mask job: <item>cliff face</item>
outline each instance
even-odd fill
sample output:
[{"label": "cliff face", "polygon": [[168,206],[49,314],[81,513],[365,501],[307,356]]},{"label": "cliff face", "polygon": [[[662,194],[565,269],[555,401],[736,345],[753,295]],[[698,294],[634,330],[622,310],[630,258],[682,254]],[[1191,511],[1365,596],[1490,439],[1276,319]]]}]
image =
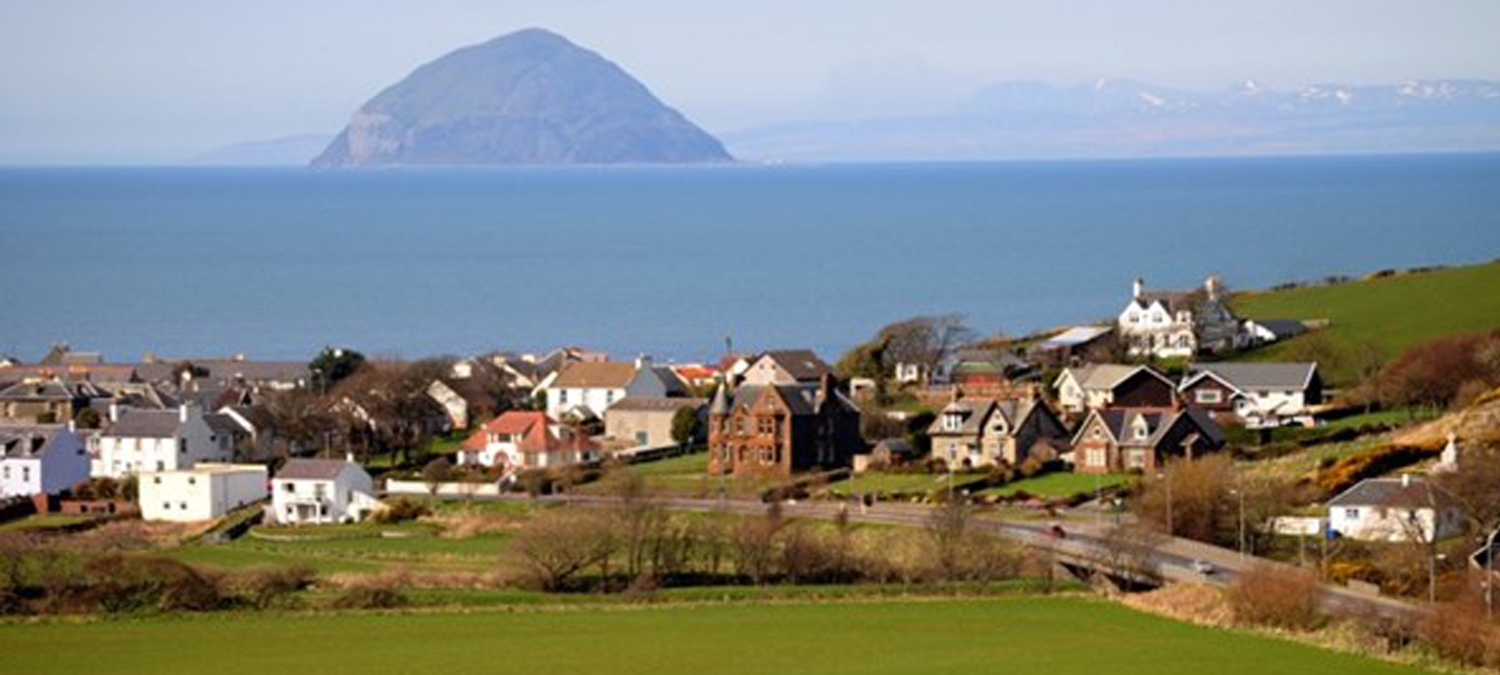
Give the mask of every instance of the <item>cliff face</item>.
[{"label": "cliff face", "polygon": [[548,31],[528,29],[453,52],[425,65],[365,103],[342,131],[312,163],[316,167],[415,165],[596,164],[726,162],[732,159],[717,140],[656,98],[646,87],[609,61]]}]

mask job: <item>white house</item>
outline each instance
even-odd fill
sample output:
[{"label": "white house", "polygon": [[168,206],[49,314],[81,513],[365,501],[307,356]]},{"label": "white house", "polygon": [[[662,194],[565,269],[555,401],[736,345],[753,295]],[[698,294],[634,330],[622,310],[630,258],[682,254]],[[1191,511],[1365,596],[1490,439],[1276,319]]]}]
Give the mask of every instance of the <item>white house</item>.
[{"label": "white house", "polygon": [[1398,478],[1380,478],[1364,480],[1330,500],[1327,505],[1329,529],[1344,537],[1358,540],[1391,542],[1412,541],[1433,541],[1434,533],[1439,541],[1458,534],[1463,530],[1464,521],[1455,499],[1426,479],[1405,474]]},{"label": "white house", "polygon": [[1293,423],[1311,427],[1317,423],[1309,408],[1322,402],[1323,388],[1317,365],[1311,362],[1263,363],[1247,362],[1243,363],[1209,363],[1196,365],[1179,386],[1180,395],[1187,403],[1210,410],[1218,415],[1232,415],[1249,428],[1278,426]]},{"label": "white house", "polygon": [[118,479],[144,472],[172,471],[190,468],[200,462],[222,462],[232,460],[235,450],[237,423],[221,415],[219,420],[208,420],[197,406],[184,404],[175,409],[165,410],[122,409],[113,405],[109,411],[112,422],[107,431],[98,437],[98,452],[91,469],[91,475]]},{"label": "white house", "polygon": [[1119,315],[1117,321],[1119,333],[1131,355],[1163,358],[1190,357],[1201,352],[1221,352],[1242,348],[1248,344],[1248,336],[1243,332],[1240,320],[1234,316],[1220,295],[1220,283],[1217,277],[1209,276],[1202,288],[1183,292],[1146,290],[1142,279],[1136,279],[1133,286],[1133,296]]},{"label": "white house", "polygon": [[596,461],[601,457],[600,447],[586,436],[576,432],[539,411],[508,411],[485,424],[464,442],[458,456],[460,464],[504,468],[510,471],[524,469],[549,468],[578,463]]},{"label": "white house", "polygon": [[27,496],[41,493],[56,494],[87,478],[89,474],[90,459],[83,440],[69,429],[59,426],[41,427],[0,427],[0,497]]},{"label": "white house", "polygon": [[268,471],[264,465],[200,463],[190,469],[143,473],[139,475],[138,494],[142,518],[148,521],[195,522],[217,519],[236,509],[265,499],[268,495]]},{"label": "white house", "polygon": [[554,420],[562,420],[567,418],[602,419],[605,411],[615,402],[628,396],[649,397],[687,396],[688,392],[686,385],[670,368],[655,366],[650,357],[643,355],[633,362],[599,362],[583,361],[570,363],[543,385],[547,399],[546,414]]},{"label": "white house", "polygon": [[287,461],[272,481],[272,516],[276,522],[283,524],[325,524],[359,521],[381,504],[374,496],[373,480],[365,470],[350,459],[343,460],[294,458]]}]

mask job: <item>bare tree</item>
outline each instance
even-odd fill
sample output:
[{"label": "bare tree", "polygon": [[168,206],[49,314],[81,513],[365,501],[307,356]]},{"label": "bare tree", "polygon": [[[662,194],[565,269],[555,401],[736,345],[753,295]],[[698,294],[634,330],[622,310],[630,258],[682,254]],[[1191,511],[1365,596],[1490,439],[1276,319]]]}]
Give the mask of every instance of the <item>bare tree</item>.
[{"label": "bare tree", "polygon": [[929,369],[935,368],[960,347],[973,341],[977,334],[959,313],[930,316],[919,316],[889,325],[879,333],[886,343],[882,355],[886,364],[907,363],[919,364]]},{"label": "bare tree", "polygon": [[732,548],[736,573],[756,584],[764,584],[775,571],[775,554],[779,536],[786,523],[781,513],[779,502],[769,504],[765,514],[758,517],[746,517],[740,520],[734,530]]},{"label": "bare tree", "polygon": [[609,558],[617,551],[618,541],[613,532],[613,523],[608,513],[571,509],[550,509],[528,522],[515,537],[511,550],[537,585],[544,590],[553,591],[566,590],[575,582],[577,575],[594,565],[607,566]]}]

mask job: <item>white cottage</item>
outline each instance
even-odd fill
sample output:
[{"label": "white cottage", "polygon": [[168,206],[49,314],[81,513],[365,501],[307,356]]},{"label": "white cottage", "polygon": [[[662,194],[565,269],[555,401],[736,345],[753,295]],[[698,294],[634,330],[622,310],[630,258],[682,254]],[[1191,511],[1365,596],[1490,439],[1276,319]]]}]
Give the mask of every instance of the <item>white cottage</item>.
[{"label": "white cottage", "polygon": [[345,460],[296,458],[287,461],[272,482],[272,513],[274,521],[283,524],[325,524],[359,521],[381,504],[374,496],[373,480],[367,472],[350,458]]},{"label": "white cottage", "polygon": [[264,465],[200,463],[190,469],[170,471],[143,473],[139,476],[138,493],[142,519],[149,521],[192,522],[215,520],[236,509],[265,499],[268,495],[268,471]]},{"label": "white cottage", "polygon": [[209,420],[196,405],[184,404],[175,409],[161,410],[123,409],[112,405],[110,412],[111,423],[107,431],[98,437],[98,452],[91,469],[92,476],[119,479],[145,472],[172,471],[190,468],[200,462],[223,462],[232,459],[235,448],[237,424],[222,415],[215,414],[216,420]]},{"label": "white cottage", "polygon": [[1455,498],[1425,479],[1405,474],[1398,478],[1380,478],[1364,480],[1330,500],[1327,505],[1329,529],[1342,536],[1357,540],[1391,542],[1440,540],[1459,534],[1465,525]]},{"label": "white cottage", "polygon": [[1242,348],[1248,344],[1248,336],[1244,333],[1240,320],[1233,315],[1221,294],[1222,289],[1217,277],[1209,276],[1201,289],[1180,292],[1147,290],[1142,279],[1135,279],[1132,298],[1117,318],[1118,333],[1127,344],[1129,353],[1134,356],[1151,356],[1159,358],[1190,357],[1201,352],[1221,352]]},{"label": "white cottage", "polygon": [[84,443],[77,434],[62,426],[39,426],[35,427],[0,427],[0,497],[25,496],[43,493],[56,494],[87,478],[89,474],[90,459]]}]

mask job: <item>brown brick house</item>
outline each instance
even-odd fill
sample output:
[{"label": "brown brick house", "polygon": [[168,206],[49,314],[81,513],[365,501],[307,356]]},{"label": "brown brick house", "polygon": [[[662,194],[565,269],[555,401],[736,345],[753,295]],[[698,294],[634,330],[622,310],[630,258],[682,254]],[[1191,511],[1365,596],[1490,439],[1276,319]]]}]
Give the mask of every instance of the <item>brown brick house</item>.
[{"label": "brown brick house", "polygon": [[951,402],[941,410],[927,431],[931,441],[931,457],[968,468],[1001,464],[1018,466],[1038,450],[1038,458],[1043,461],[1055,459],[1055,448],[1067,446],[1067,430],[1044,403],[1035,399],[959,399]]},{"label": "brown brick house", "polygon": [[855,453],[863,449],[859,429],[860,412],[856,405],[835,387],[832,375],[824,373],[816,385],[798,384],[743,384],[730,393],[723,385],[717,391],[709,410],[709,474],[764,477],[787,477],[797,472],[848,467]]},{"label": "brown brick house", "polygon": [[1206,410],[1191,407],[1180,410],[1164,410],[1153,408],[1118,408],[1092,411],[1079,428],[1073,439],[1072,459],[1075,471],[1082,473],[1102,473],[1128,471],[1151,472],[1173,457],[1193,458],[1221,449],[1225,440],[1223,432]]}]

